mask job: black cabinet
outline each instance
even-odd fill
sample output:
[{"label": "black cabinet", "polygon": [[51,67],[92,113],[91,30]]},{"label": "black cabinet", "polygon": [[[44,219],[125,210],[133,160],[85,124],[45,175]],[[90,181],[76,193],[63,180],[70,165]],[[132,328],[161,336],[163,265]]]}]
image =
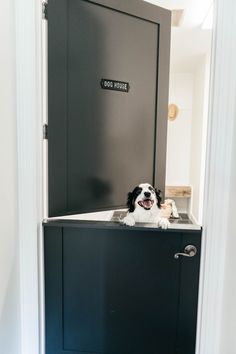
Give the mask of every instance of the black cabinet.
[{"label": "black cabinet", "polygon": [[[201,230],[165,230],[141,227],[127,228],[116,224],[100,222],[60,222],[52,221],[44,225],[45,262],[46,338],[46,354],[79,354],[84,353],[123,354],[195,354],[195,347],[199,267],[201,243]],[[187,244],[195,245],[198,251],[196,256],[191,258],[183,257],[178,259],[174,258],[175,253],[182,251]]]}]

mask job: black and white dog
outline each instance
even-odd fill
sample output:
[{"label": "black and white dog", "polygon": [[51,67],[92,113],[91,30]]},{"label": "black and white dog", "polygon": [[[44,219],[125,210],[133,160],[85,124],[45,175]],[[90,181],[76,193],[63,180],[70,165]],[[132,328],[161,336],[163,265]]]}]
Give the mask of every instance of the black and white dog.
[{"label": "black and white dog", "polygon": [[128,201],[127,199],[128,212],[127,216],[122,220],[123,224],[130,226],[134,226],[135,222],[150,223],[155,223],[159,227],[163,229],[167,229],[170,224],[167,218],[161,217],[161,201],[160,190],[155,190],[149,183],[143,183],[136,187],[135,187],[133,191],[128,193]]}]

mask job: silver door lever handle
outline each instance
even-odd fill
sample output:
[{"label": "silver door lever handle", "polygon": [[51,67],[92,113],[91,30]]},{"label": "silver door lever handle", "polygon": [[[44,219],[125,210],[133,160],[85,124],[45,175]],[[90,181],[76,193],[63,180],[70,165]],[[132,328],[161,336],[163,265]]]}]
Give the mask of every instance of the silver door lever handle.
[{"label": "silver door lever handle", "polygon": [[194,257],[197,253],[197,248],[193,245],[187,245],[185,248],[183,253],[176,253],[174,256],[175,259],[177,259],[181,256],[188,257]]}]

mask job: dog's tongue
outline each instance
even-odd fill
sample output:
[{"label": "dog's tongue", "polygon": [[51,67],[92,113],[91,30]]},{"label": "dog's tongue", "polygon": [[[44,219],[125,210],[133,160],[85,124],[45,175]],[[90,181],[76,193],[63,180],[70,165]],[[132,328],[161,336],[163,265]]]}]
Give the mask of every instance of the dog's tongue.
[{"label": "dog's tongue", "polygon": [[138,203],[145,208],[148,209],[150,209],[152,207],[153,201],[149,199],[146,199],[141,201]]},{"label": "dog's tongue", "polygon": [[143,200],[143,206],[146,208],[151,208],[152,204],[152,201],[149,199],[145,200]]}]

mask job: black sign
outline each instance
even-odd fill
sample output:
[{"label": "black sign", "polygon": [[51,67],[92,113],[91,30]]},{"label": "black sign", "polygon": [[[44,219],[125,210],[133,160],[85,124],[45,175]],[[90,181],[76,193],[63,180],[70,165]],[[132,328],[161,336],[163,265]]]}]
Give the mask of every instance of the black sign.
[{"label": "black sign", "polygon": [[128,82],[119,81],[106,79],[101,79],[101,82],[100,82],[102,89],[113,90],[123,92],[128,92],[130,87]]}]

